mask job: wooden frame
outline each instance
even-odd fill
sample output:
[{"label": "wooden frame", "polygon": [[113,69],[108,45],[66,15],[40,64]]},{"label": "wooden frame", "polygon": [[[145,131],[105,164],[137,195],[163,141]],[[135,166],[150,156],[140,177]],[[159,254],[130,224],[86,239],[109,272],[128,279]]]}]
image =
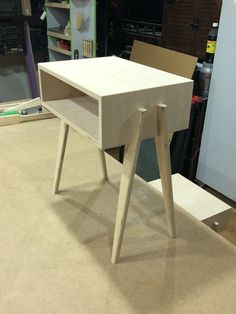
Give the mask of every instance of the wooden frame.
[{"label": "wooden frame", "polygon": [[[132,122],[138,108],[144,107],[148,110],[144,127],[142,138],[149,138],[157,135],[156,105],[163,103],[167,104],[166,116],[169,133],[184,129],[188,127],[193,82],[191,80],[115,57],[105,57],[99,58],[54,62],[39,64],[39,68],[42,98],[43,105],[48,109],[52,109],[54,113],[58,110],[58,114],[60,114],[60,109],[55,107],[65,106],[70,112],[75,105],[70,103],[75,101],[72,98],[80,96],[87,96],[86,100],[87,106],[83,106],[83,100],[81,106],[78,99],[78,105],[87,109],[87,118],[83,117],[83,121],[94,115],[96,110],[98,129],[95,141],[98,147],[103,149],[120,146],[130,141],[132,137]],[[87,131],[88,137],[92,138],[91,133]],[[61,102],[52,102],[56,100],[61,100]],[[87,104],[91,100],[91,107]],[[79,122],[77,127],[80,127]]]}]

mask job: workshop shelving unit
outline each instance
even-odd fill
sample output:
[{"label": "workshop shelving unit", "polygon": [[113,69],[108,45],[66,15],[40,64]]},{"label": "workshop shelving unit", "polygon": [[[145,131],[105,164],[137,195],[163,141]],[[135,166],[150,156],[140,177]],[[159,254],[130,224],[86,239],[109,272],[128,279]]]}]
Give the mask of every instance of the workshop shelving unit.
[{"label": "workshop shelving unit", "polygon": [[[24,32],[24,28],[23,24],[19,25],[19,23],[14,23],[14,16],[21,16],[21,5],[19,0],[0,0],[0,54],[3,55],[16,54],[23,53],[25,44]],[[8,23],[10,19],[11,23]]]},{"label": "workshop shelving unit", "polygon": [[24,26],[22,25],[12,25],[0,24],[0,54],[2,55],[6,55],[22,53],[24,52],[25,42],[24,30]]},{"label": "workshop shelving unit", "polygon": [[47,35],[45,22],[41,21],[40,18],[41,11],[39,8],[39,2],[35,0],[30,2],[36,10],[32,10],[32,15],[24,15],[24,11],[21,6],[21,0],[0,0],[0,55],[3,57],[7,55],[12,55],[12,59],[16,54],[20,55],[24,55],[26,52],[26,35],[25,22],[29,25],[32,48],[34,52],[43,56],[43,57],[37,60],[41,62],[47,59]]},{"label": "workshop shelving unit", "polygon": [[96,56],[96,0],[87,0],[51,1],[47,0],[45,4],[47,15],[47,30],[48,42],[49,60],[52,61],[67,60],[74,59],[78,52],[78,57],[91,57]]},{"label": "workshop shelving unit", "polygon": [[21,4],[19,0],[0,0],[0,16],[15,15],[20,15],[21,13]]}]

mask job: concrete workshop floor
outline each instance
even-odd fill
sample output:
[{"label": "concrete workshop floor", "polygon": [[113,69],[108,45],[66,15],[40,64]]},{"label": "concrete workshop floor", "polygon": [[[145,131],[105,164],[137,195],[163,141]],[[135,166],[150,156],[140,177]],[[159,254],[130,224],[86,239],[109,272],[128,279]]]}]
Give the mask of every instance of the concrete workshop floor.
[{"label": "concrete workshop floor", "polygon": [[143,182],[136,178],[133,191],[121,254],[120,263],[114,266],[110,262],[111,250],[120,177],[120,165],[107,155],[109,182],[102,182],[101,171],[96,147],[74,131],[70,130],[61,184],[61,194],[55,195],[51,194],[57,146],[59,124],[57,119],[52,119],[16,125],[1,127],[0,138],[1,150],[0,157],[1,171],[0,190],[1,200],[0,223],[0,314],[9,314],[130,314],[165,314],[234,313],[236,306],[236,248],[205,226],[177,208],[176,213],[177,239],[172,241],[167,234],[162,200],[158,194]]}]

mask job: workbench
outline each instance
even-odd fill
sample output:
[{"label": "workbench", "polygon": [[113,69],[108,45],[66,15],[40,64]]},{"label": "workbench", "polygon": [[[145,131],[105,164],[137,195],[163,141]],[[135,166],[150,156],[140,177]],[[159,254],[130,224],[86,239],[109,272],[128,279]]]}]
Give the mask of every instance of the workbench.
[{"label": "workbench", "polygon": [[177,236],[175,240],[169,238],[166,228],[165,214],[161,194],[135,175],[133,189],[119,264],[111,265],[110,259],[120,180],[122,166],[109,155],[105,155],[110,181],[104,181],[97,155],[97,147],[77,132],[70,130],[61,182],[60,193],[55,195],[51,193],[57,146],[58,130],[60,123],[57,118],[1,127],[0,137],[1,149],[0,159],[1,171],[0,189],[1,193],[0,230],[0,312],[5,314],[22,313],[44,314],[87,313],[163,314],[204,313],[211,314],[234,313],[236,306],[236,250],[234,246],[181,208],[176,205],[176,224]]}]

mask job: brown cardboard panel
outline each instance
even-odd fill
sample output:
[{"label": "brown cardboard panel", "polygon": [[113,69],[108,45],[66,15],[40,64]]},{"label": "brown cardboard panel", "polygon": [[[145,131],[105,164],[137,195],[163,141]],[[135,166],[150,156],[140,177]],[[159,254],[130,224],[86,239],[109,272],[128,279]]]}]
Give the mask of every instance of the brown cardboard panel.
[{"label": "brown cardboard panel", "polygon": [[174,74],[182,76],[191,79],[197,62],[197,58],[195,57],[164,48],[150,44],[135,40],[133,44],[130,60],[139,63],[152,67]]}]

